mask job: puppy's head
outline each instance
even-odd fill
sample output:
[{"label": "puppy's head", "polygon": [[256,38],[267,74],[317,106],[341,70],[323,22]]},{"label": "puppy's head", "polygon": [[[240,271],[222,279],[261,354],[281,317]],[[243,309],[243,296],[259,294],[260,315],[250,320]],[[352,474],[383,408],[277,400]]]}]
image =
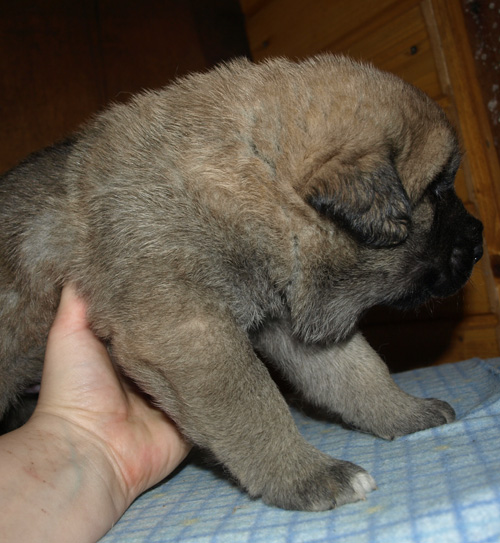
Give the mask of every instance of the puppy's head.
[{"label": "puppy's head", "polygon": [[[447,178],[450,187],[460,161],[460,154],[456,135],[441,109],[422,92],[392,75],[364,65],[344,63],[339,66],[339,79],[345,81],[345,86],[353,88],[353,94],[348,96],[344,90],[335,89],[336,97],[332,99],[329,124],[333,127],[329,141],[322,141],[323,152],[317,152],[314,164],[295,187],[303,198],[321,214],[344,228],[362,245],[377,248],[397,246],[406,240],[411,230],[412,214],[426,188],[439,176]],[[325,57],[323,61],[331,61],[331,57]]]},{"label": "puppy's head", "polygon": [[324,335],[336,339],[346,336],[354,327],[361,313],[373,305],[388,304],[404,308],[421,304],[431,297],[443,297],[451,295],[464,285],[482,254],[482,224],[467,212],[454,190],[454,179],[460,163],[460,153],[456,134],[439,106],[418,90],[389,75],[373,70],[371,90],[365,67],[360,78],[363,89],[362,103],[352,111],[343,128],[351,121],[349,136],[329,146],[307,179],[302,179],[298,191],[304,199],[323,219],[335,225],[338,238],[344,240],[331,248],[330,264],[317,269],[329,268],[330,280],[320,271],[314,281],[326,290],[317,289],[316,308],[321,307],[323,299],[328,299],[327,292],[335,291],[334,300],[324,311],[325,327],[314,331],[306,327],[310,337]]}]

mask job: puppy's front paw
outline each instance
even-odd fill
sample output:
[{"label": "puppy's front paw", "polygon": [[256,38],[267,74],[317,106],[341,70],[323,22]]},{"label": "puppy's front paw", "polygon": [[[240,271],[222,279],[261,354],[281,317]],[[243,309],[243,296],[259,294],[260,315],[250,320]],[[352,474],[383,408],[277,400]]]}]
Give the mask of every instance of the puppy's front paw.
[{"label": "puppy's front paw", "polygon": [[376,488],[376,483],[370,474],[360,467],[352,463],[323,456],[321,465],[317,466],[313,471],[307,470],[308,474],[302,478],[298,478],[291,484],[283,485],[276,481],[263,493],[263,499],[266,503],[290,510],[319,511],[331,509],[341,505],[365,499],[367,494]]}]

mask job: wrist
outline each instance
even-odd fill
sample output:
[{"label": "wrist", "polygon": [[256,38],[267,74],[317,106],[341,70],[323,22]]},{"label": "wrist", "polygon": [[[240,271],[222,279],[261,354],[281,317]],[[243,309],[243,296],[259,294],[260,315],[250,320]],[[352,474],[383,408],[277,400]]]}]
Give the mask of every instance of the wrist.
[{"label": "wrist", "polygon": [[[12,536],[5,541],[64,541],[85,542],[96,541],[106,533],[124,512],[129,503],[127,492],[104,446],[88,432],[57,416],[35,415],[25,426],[0,438],[0,464],[9,465],[9,472],[1,470],[0,497],[5,525],[0,531]],[[38,520],[28,524],[25,520],[27,502],[33,505],[34,514],[38,516]],[[5,457],[9,462],[2,462]]]},{"label": "wrist", "polygon": [[97,435],[83,426],[56,415],[49,415],[44,413],[37,417],[37,411],[29,422],[29,426],[33,425],[33,431],[38,433],[40,441],[46,442],[52,440],[51,449],[60,456],[58,462],[66,464],[67,469],[74,470],[78,477],[81,484],[84,474],[87,478],[87,483],[97,495],[101,494],[112,506],[118,516],[122,514],[133,500],[129,497],[129,490],[123,479],[117,463],[112,453],[107,446]]}]

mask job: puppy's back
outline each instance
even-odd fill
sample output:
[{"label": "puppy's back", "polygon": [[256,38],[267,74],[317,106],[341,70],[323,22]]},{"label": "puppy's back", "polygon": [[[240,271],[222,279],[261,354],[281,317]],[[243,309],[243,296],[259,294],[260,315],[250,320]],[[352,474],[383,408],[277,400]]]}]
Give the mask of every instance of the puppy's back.
[{"label": "puppy's back", "polygon": [[[0,231],[0,244],[1,250],[0,271],[2,283],[8,280],[15,281],[21,284],[28,282],[34,289],[43,289],[44,282],[48,280],[47,273],[51,275],[53,280],[61,279],[64,274],[63,264],[69,261],[69,254],[72,250],[73,238],[72,223],[69,219],[68,208],[69,204],[66,177],[66,169],[68,158],[74,145],[74,138],[32,154],[26,158],[23,162],[0,178],[0,215],[2,219],[2,227]],[[40,282],[36,286],[33,281]]]}]

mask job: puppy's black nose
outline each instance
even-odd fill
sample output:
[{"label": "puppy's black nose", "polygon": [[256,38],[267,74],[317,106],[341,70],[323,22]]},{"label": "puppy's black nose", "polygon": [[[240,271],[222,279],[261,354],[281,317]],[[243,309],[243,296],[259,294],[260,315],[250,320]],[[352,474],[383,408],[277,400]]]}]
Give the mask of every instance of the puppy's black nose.
[{"label": "puppy's black nose", "polygon": [[470,216],[468,227],[466,230],[469,232],[471,245],[474,244],[473,255],[474,263],[476,263],[480,260],[483,255],[483,239],[482,235],[483,231],[483,224],[478,220],[474,217]]},{"label": "puppy's black nose", "polygon": [[475,246],[473,254],[474,260],[475,264],[476,263],[480,260],[483,255],[483,248],[482,244],[479,244]]}]

